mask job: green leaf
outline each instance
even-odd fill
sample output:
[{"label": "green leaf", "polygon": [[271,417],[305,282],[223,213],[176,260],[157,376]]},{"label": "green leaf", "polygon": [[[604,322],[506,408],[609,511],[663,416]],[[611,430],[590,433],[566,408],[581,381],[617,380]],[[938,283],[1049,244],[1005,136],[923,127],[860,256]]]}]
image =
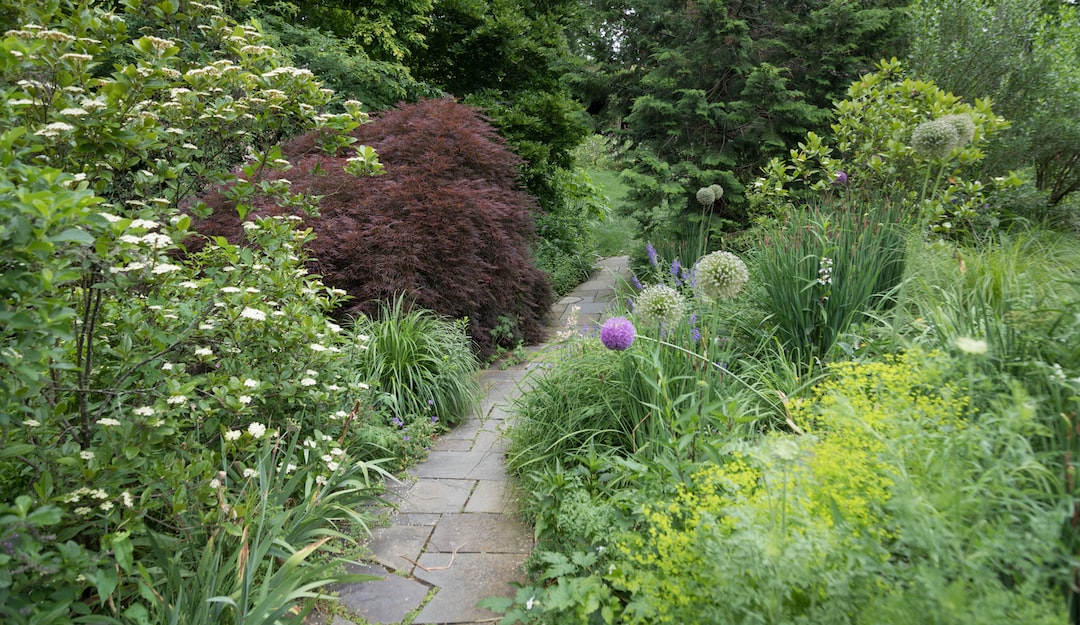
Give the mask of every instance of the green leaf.
[{"label": "green leaf", "polygon": [[56,235],[49,237],[48,240],[55,243],[66,242],[72,242],[84,244],[91,244],[96,240],[93,236],[86,232],[78,228],[73,228],[67,229]]},{"label": "green leaf", "polygon": [[115,590],[118,584],[118,574],[116,570],[111,568],[101,568],[93,576],[95,586],[98,592],[101,603],[103,606],[110,596]]},{"label": "green leaf", "polygon": [[112,536],[111,546],[115,558],[121,569],[126,572],[130,572],[133,562],[133,546],[130,540],[128,532],[120,532]]},{"label": "green leaf", "polygon": [[57,506],[47,505],[36,509],[29,514],[26,518],[28,523],[38,526],[43,526],[54,525],[60,522],[62,518],[62,512]]}]

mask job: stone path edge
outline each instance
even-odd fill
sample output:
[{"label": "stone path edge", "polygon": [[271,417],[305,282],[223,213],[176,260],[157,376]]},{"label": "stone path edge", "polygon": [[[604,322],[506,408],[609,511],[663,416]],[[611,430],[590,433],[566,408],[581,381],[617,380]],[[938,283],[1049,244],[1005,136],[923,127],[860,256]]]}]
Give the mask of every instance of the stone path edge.
[{"label": "stone path edge", "polygon": [[[500,615],[478,607],[476,602],[491,596],[514,596],[513,582],[526,581],[520,567],[533,548],[532,530],[516,514],[516,487],[505,467],[506,432],[510,407],[532,365],[526,362],[507,367],[483,370],[478,376],[482,395],[477,407],[465,422],[436,439],[427,459],[406,471],[407,481],[388,490],[386,499],[396,504],[386,527],[372,528],[367,561],[349,571],[375,576],[378,580],[342,585],[336,589],[339,599],[333,615],[318,615],[308,618],[309,625],[451,625],[471,625],[496,623]],[[549,340],[558,332],[573,331],[584,337],[592,334],[614,301],[617,284],[630,281],[629,258],[623,256],[600,259],[591,277],[553,305],[549,317]]]}]

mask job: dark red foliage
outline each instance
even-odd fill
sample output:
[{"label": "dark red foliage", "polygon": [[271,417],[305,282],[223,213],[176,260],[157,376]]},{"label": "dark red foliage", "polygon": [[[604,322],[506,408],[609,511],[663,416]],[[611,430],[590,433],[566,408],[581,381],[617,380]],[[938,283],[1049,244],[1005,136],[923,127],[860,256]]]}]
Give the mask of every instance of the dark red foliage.
[{"label": "dark red foliage", "polygon": [[[375,148],[387,174],[373,178],[355,178],[342,171],[348,153],[332,157],[319,152],[312,134],[301,136],[284,146],[285,156],[295,167],[286,173],[294,191],[321,196],[318,219],[299,214],[318,236],[309,249],[315,260],[309,270],[322,275],[326,284],[346,290],[353,298],[344,313],[375,313],[379,303],[403,292],[415,305],[455,318],[468,317],[470,332],[480,354],[489,355],[517,338],[533,343],[543,339],[543,319],[553,300],[547,276],[536,267],[529,248],[535,236],[532,214],[536,201],[519,187],[519,158],[509,151],[493,129],[476,109],[444,99],[409,104],[384,114],[353,132],[359,144]],[[219,193],[205,199],[215,213],[196,227],[202,233],[240,241],[242,229],[236,211]],[[500,345],[489,332],[500,324],[500,316],[516,323],[517,337],[501,337]],[[280,214],[289,210],[263,203],[256,205],[251,215]]]}]

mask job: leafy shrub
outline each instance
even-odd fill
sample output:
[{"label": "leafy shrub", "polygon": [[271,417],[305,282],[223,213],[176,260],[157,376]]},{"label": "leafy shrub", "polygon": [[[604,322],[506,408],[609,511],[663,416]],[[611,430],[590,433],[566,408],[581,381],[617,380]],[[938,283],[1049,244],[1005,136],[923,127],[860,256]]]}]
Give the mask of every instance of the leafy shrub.
[{"label": "leafy shrub", "polygon": [[590,221],[605,218],[607,211],[602,194],[582,170],[557,169],[551,177],[551,185],[555,187],[562,203],[548,211],[537,214],[536,218],[539,240],[536,246],[537,265],[550,276],[556,295],[564,295],[589,277],[595,265],[597,250],[596,238],[589,226]]},{"label": "leafy shrub", "polygon": [[[295,65],[311,70],[325,86],[332,89],[339,100],[359,100],[374,111],[388,108],[401,101],[416,101],[420,96],[437,97],[436,90],[416,81],[403,64],[373,59],[361,49],[350,45],[333,35],[316,29],[296,20],[296,15],[261,14],[259,18],[269,35],[277,38],[275,42],[291,59]],[[285,3],[277,3],[275,8],[283,7]]]},{"label": "leafy shrub", "polygon": [[[963,97],[990,97],[997,111],[1013,121],[1013,127],[988,148],[990,174],[999,174],[1008,169],[1034,168],[1034,181],[1053,207],[1080,188],[1080,155],[1077,150],[1080,143],[1080,105],[1074,95],[1080,87],[1077,52],[1080,41],[1080,12],[1065,3],[1037,3],[1024,0],[964,0],[958,1],[920,0],[912,5],[912,47],[908,63],[918,75],[933,80],[944,89]],[[1032,211],[1025,214],[1038,217],[1040,212]]]},{"label": "leafy shrub", "polygon": [[[946,235],[958,232],[971,234],[994,226],[998,209],[992,196],[1020,185],[1024,181],[1017,175],[995,178],[991,185],[976,180],[989,138],[1007,127],[1007,122],[992,112],[989,99],[977,99],[972,106],[929,82],[906,77],[898,60],[880,62],[877,72],[863,76],[849,87],[846,99],[835,104],[833,130],[835,150],[826,140],[811,131],[787,159],[773,158],[764,168],[764,175],[754,183],[749,196],[752,215],[760,222],[784,217],[810,199],[841,184],[851,193],[858,193],[866,201],[873,202],[883,193],[906,202],[911,217]],[[940,156],[916,151],[915,130],[928,128],[937,121],[952,116],[975,125],[969,141],[961,143],[957,134]]]},{"label": "leafy shrub", "polygon": [[378,401],[387,409],[391,418],[404,424],[416,420],[428,420],[450,426],[460,423],[474,406],[478,395],[477,384],[474,377],[480,366],[468,342],[464,320],[453,321],[440,318],[428,311],[417,309],[407,310],[404,298],[399,296],[392,302],[381,305],[377,317],[361,317],[354,321],[353,331],[369,348],[354,354],[353,363],[362,377],[369,380],[384,397]]},{"label": "leafy shrub", "polygon": [[340,116],[322,112],[331,97],[309,72],[289,66],[252,25],[238,26],[213,5],[127,2],[122,14],[63,0],[4,7],[12,26],[0,47],[1,201],[7,211],[0,249],[0,444],[0,474],[6,478],[0,517],[0,560],[0,620],[13,623],[160,622],[184,600],[194,614],[216,599],[223,611],[272,622],[337,576],[336,569],[304,565],[316,556],[333,561],[330,526],[346,522],[363,531],[363,519],[351,509],[374,498],[378,465],[344,458],[351,446],[349,409],[361,410],[364,384],[348,371],[347,350],[356,349],[326,315],[344,296],[306,273],[303,246],[309,237],[286,219],[253,220],[235,246],[218,239],[185,256],[178,242],[190,235],[190,217],[179,209],[204,183],[230,180],[241,211],[247,198],[266,193],[302,203],[283,180],[264,185],[257,172],[284,165],[275,146],[292,128],[318,126],[329,143],[349,143],[344,134],[364,121],[357,104]]},{"label": "leafy shrub", "polygon": [[605,210],[598,191],[584,173],[573,168],[573,149],[584,137],[586,130],[580,118],[579,106],[564,93],[527,91],[511,94],[494,91],[483,91],[469,95],[466,102],[482,109],[513,151],[522,158],[522,179],[528,192],[538,199],[536,215],[538,242],[535,250],[538,266],[549,274],[556,294],[562,295],[587,278],[594,265],[596,245],[587,226],[589,220],[601,216]]},{"label": "leafy shrub", "polygon": [[[380,304],[402,295],[413,305],[453,318],[468,318],[470,336],[482,356],[493,354],[497,347],[514,347],[495,343],[490,332],[502,315],[516,320],[521,339],[533,343],[543,339],[543,319],[553,301],[549,283],[529,254],[535,231],[531,213],[534,201],[518,189],[518,159],[508,151],[476,110],[447,99],[425,101],[382,114],[376,122],[359,127],[352,138],[377,149],[380,157],[393,163],[382,176],[359,183],[342,169],[353,155],[345,150],[329,156],[319,152],[320,134],[307,134],[288,143],[283,152],[296,165],[288,174],[293,186],[320,197],[318,216],[303,216],[318,236],[308,249],[319,260],[311,266],[329,284],[346,291],[354,299],[342,313],[374,314]],[[216,213],[199,225],[201,233],[239,237],[240,224],[227,191],[206,198]],[[260,215],[299,211],[267,201],[255,203]],[[280,181],[280,172],[270,177]]]}]

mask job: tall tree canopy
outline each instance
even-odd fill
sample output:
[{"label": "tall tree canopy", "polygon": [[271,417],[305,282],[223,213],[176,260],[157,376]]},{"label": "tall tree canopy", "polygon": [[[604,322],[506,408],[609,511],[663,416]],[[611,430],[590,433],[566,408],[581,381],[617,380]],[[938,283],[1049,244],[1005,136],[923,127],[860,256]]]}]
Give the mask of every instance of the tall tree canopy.
[{"label": "tall tree canopy", "polygon": [[594,0],[584,5],[569,40],[588,61],[574,79],[579,92],[604,124],[620,130],[631,146],[628,177],[634,187],[635,215],[647,231],[665,231],[675,235],[699,209],[692,199],[699,187],[720,183],[727,191],[718,206],[720,218],[737,223],[743,219],[743,188],[768,158],[782,153],[809,130],[819,129],[826,123],[832,101],[840,98],[846,85],[881,57],[894,54],[899,46],[903,0],[865,3],[842,0]]}]

